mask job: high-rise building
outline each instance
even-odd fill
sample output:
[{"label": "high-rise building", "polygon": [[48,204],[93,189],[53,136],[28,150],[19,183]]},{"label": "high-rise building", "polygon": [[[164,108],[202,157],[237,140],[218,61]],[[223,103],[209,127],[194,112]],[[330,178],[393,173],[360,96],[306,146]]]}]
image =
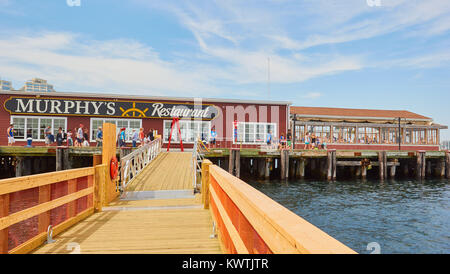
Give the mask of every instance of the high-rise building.
[{"label": "high-rise building", "polygon": [[10,91],[12,90],[12,86],[10,81],[1,80],[0,78],[0,90],[5,91]]},{"label": "high-rise building", "polygon": [[46,80],[37,78],[33,78],[33,79],[26,82],[25,85],[21,90],[32,92],[54,92],[54,90],[53,85],[48,84]]}]

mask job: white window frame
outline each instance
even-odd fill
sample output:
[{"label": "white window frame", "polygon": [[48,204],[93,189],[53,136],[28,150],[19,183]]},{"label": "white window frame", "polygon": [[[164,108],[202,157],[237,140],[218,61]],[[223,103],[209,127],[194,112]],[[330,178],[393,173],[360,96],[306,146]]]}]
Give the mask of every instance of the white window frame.
[{"label": "white window frame", "polygon": [[268,132],[264,132],[264,139],[260,142],[256,142],[256,136],[257,132],[256,131],[257,125],[263,125],[265,129],[269,125],[273,126],[272,137],[272,141],[274,141],[278,138],[277,129],[277,123],[259,122],[239,122],[237,123],[238,129],[240,125],[244,125],[243,138],[245,141],[245,125],[255,125],[255,130],[253,134],[255,138],[255,142],[244,142],[236,141],[234,137],[234,122],[232,122],[232,128],[233,128],[232,132],[232,136],[233,144],[257,145],[267,144],[267,136]]},{"label": "white window frame", "polygon": [[[131,120],[132,121],[139,121],[139,128],[142,128],[142,119],[135,119],[117,118],[90,118],[90,129],[89,133],[90,137],[90,142],[96,142],[96,138],[93,133],[93,121],[103,121],[102,125],[106,121],[115,121],[116,123],[116,137],[121,129],[117,126],[117,121],[127,121],[129,125]],[[126,143],[130,143],[133,141],[131,140],[132,136],[131,135],[132,131],[128,132],[126,131]],[[127,131],[130,128],[128,127],[130,126],[126,127]],[[138,142],[139,144],[139,139]]]},{"label": "white window frame", "polygon": [[22,118],[25,120],[24,127],[24,138],[17,138],[15,135],[15,140],[20,141],[26,141],[27,139],[27,129],[28,131],[27,122],[27,118],[37,118],[38,120],[38,138],[33,138],[33,142],[35,141],[39,142],[43,142],[46,140],[44,139],[40,139],[41,121],[41,119],[51,119],[52,121],[51,129],[53,134],[55,132],[54,123],[54,119],[60,119],[64,120],[64,128],[66,133],[68,132],[67,125],[67,117],[55,116],[38,116],[12,115],[10,118],[10,124],[12,124],[14,118]]},{"label": "white window frame", "polygon": [[[208,143],[211,138],[211,121],[190,120],[182,120],[181,119],[179,120],[180,126],[181,129],[181,123],[190,123],[201,124],[201,125],[206,123],[208,126],[208,133],[206,141],[207,141]],[[163,143],[168,143],[165,138],[166,128],[166,124],[171,124],[173,120],[164,120],[163,123],[163,133],[162,135]],[[178,133],[178,127],[176,126],[174,126],[174,133],[175,131],[177,135]],[[183,141],[183,144],[192,144],[196,141],[192,142]],[[171,140],[171,143],[179,143],[181,142],[177,141]],[[167,133],[170,138],[170,125]]]}]

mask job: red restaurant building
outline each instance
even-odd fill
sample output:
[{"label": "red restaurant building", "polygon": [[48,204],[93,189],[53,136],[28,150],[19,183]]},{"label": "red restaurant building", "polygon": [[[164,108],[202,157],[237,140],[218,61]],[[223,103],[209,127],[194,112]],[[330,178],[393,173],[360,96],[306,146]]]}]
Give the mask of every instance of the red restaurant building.
[{"label": "red restaurant building", "polygon": [[[14,123],[16,146],[25,146],[27,133],[32,135],[33,141],[33,146],[43,146],[45,141],[44,131],[47,126],[51,126],[51,130],[55,136],[61,126],[65,133],[71,130],[74,136],[81,123],[88,131],[89,140],[91,147],[97,145],[95,139],[97,128],[106,122],[116,124],[118,129],[126,127],[127,139],[131,144],[132,131],[143,128],[146,135],[150,129],[156,130],[158,134],[163,136],[165,145],[167,145],[172,123],[174,117],[180,117],[181,136],[185,147],[191,147],[197,137],[209,141],[213,127],[217,134],[216,140],[218,147],[231,147],[235,143],[249,148],[258,147],[266,142],[269,132],[274,140],[282,134],[287,132],[289,123],[289,110],[290,102],[260,101],[252,100],[205,99],[170,97],[157,97],[79,93],[47,92],[3,91],[0,95],[1,108],[0,113],[0,129],[3,134],[0,142],[1,146],[7,146],[7,138],[6,131],[10,124]],[[177,127],[175,128],[170,147],[179,147],[180,140]]]},{"label": "red restaurant building", "polygon": [[380,110],[333,108],[313,107],[294,107],[293,105],[290,109],[292,125],[296,142],[296,148],[302,149],[305,145],[305,137],[308,131],[310,136],[313,135],[321,141],[327,143],[327,148],[336,149],[361,150],[407,150],[411,151],[422,150],[430,150],[435,151],[440,149],[440,130],[449,128],[446,126],[434,123],[432,118],[427,117],[407,111],[399,110]]}]

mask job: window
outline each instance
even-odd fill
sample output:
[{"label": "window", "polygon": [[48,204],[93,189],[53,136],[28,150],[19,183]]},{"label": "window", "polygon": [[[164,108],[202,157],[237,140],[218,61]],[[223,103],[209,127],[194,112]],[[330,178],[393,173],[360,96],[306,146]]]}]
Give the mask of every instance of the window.
[{"label": "window", "polygon": [[333,139],[332,141],[336,143],[354,143],[355,141],[356,136],[355,135],[356,128],[352,127],[334,127],[333,130]]},{"label": "window", "polygon": [[313,134],[317,137],[315,138],[319,138],[322,140],[330,140],[331,134],[331,127],[329,126],[307,126],[308,130],[308,131],[311,135]]},{"label": "window", "polygon": [[[180,128],[181,136],[183,143],[194,143],[197,138],[199,138],[209,142],[210,136],[211,126],[211,122],[207,121],[180,120],[179,123]],[[164,128],[163,132],[164,142],[168,143],[171,130],[172,120],[164,120]],[[179,143],[180,139],[178,131],[178,126],[174,125],[173,133],[172,134],[171,143]]]},{"label": "window", "polygon": [[67,126],[67,118],[47,117],[21,116],[11,116],[11,123],[13,123],[16,131],[15,138],[18,140],[26,140],[27,132],[31,133],[31,135],[34,141],[45,141],[44,131],[47,126],[51,127],[54,135],[58,132],[60,126],[64,132],[66,132]]},{"label": "window", "polygon": [[237,124],[237,143],[234,137],[234,132],[233,135],[233,143],[256,144],[265,144],[268,138],[268,133],[271,132],[273,141],[277,138],[276,133],[276,124],[272,123],[244,123],[242,122]]},{"label": "window", "polygon": [[380,140],[379,134],[380,132],[378,128],[367,127],[363,127],[358,129],[358,143],[371,144],[375,144],[379,143],[379,138]]},{"label": "window", "polygon": [[139,133],[140,129],[142,126],[142,120],[140,119],[113,119],[91,118],[91,127],[90,131],[91,133],[90,138],[91,142],[95,142],[96,137],[98,128],[103,126],[103,123],[108,123],[115,124],[116,126],[116,135],[118,134],[121,128],[125,128],[126,130],[125,129],[126,142],[131,142],[132,137],[133,129],[137,131]]}]

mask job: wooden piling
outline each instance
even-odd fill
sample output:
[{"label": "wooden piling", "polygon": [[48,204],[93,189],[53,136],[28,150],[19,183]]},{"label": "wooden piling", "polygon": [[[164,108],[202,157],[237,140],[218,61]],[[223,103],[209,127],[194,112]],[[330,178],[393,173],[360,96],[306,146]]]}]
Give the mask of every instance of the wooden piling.
[{"label": "wooden piling", "polygon": [[367,177],[367,166],[362,166],[361,169],[361,177],[362,179],[366,179]]},{"label": "wooden piling", "polygon": [[450,179],[450,152],[449,150],[446,154],[446,160],[445,158],[446,164],[446,178],[449,179]]},{"label": "wooden piling", "polygon": [[64,152],[62,147],[57,147],[56,150],[56,171],[60,171],[63,170],[63,154]]},{"label": "wooden piling", "polygon": [[398,161],[396,158],[393,163],[394,163],[394,165],[390,167],[390,176],[391,178],[395,178],[396,174],[396,165],[395,165]]},{"label": "wooden piling", "polygon": [[63,156],[63,162],[64,170],[67,170],[72,169],[69,155],[69,148],[67,147],[65,147],[63,151],[64,151]]},{"label": "wooden piling", "polygon": [[424,179],[426,175],[426,152],[421,150],[417,152],[417,162],[416,171],[416,175],[418,179]]},{"label": "wooden piling", "polygon": [[240,178],[240,169],[241,165],[240,156],[240,150],[235,150],[235,166],[236,172],[235,176],[239,178]]},{"label": "wooden piling", "polygon": [[387,178],[387,155],[386,151],[381,151],[377,154],[379,154],[379,176],[381,180],[383,180]]},{"label": "wooden piling", "polygon": [[282,149],[280,153],[281,158],[280,159],[280,170],[281,178],[282,180],[290,178],[289,177],[289,150],[285,149]]},{"label": "wooden piling", "polygon": [[233,175],[234,175],[235,161],[235,150],[231,149],[230,148],[229,154],[230,152],[229,157],[229,163],[228,172]]},{"label": "wooden piling", "polygon": [[301,158],[299,161],[298,170],[297,176],[301,179],[305,178],[305,172],[306,160],[305,158]]},{"label": "wooden piling", "polygon": [[432,175],[432,165],[431,160],[426,161],[427,164],[426,165],[426,175],[429,177],[433,176]]},{"label": "wooden piling", "polygon": [[265,161],[265,178],[268,179],[270,178],[270,170],[271,162],[271,158],[266,158]]},{"label": "wooden piling", "polygon": [[444,178],[446,173],[446,165],[445,158],[442,158],[439,160],[438,175],[440,178]]},{"label": "wooden piling", "polygon": [[335,180],[336,178],[337,169],[336,150],[334,149],[332,150],[328,150],[327,153],[327,178],[330,182],[330,180]]},{"label": "wooden piling", "polygon": [[16,157],[15,164],[15,175],[16,177],[20,177],[23,176],[23,170],[24,162],[24,158],[22,157]]}]

